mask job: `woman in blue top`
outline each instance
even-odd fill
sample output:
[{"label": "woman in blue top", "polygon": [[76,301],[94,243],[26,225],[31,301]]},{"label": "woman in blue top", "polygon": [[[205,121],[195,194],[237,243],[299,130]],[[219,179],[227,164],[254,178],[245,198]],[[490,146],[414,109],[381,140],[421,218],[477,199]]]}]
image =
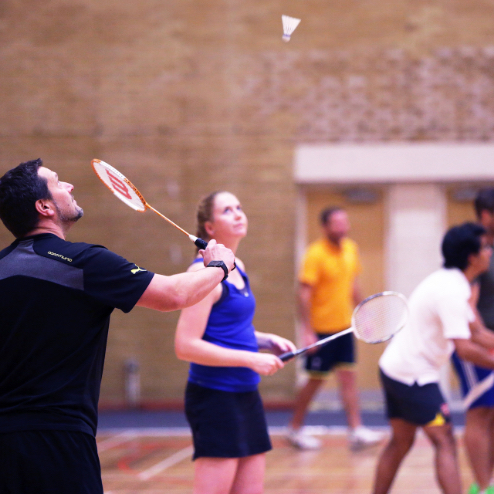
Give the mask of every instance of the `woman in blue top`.
[{"label": "woman in blue top", "polygon": [[[255,302],[242,261],[236,258],[237,268],[201,302],[182,311],[177,326],[175,348],[178,358],[191,362],[185,400],[186,415],[193,433],[195,467],[194,494],[260,494],[263,490],[266,451],[271,449],[262,403],[258,391],[259,375],[272,375],[285,365],[276,355],[296,349],[292,342],[276,335],[256,332],[252,324],[255,308]],[[235,253],[240,242],[247,232],[247,219],[238,199],[229,192],[216,192],[203,199],[199,206],[197,216],[199,237],[216,241],[228,247]],[[193,262],[188,271],[206,269],[198,262]],[[275,354],[259,353],[257,349],[267,349]]]}]

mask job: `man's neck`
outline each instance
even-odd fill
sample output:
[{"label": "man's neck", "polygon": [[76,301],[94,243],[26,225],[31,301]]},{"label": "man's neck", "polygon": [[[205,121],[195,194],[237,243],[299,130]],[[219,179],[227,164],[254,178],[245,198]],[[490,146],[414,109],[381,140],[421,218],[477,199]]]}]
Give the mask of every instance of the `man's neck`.
[{"label": "man's neck", "polygon": [[55,235],[64,240],[65,240],[65,232],[57,225],[51,224],[49,225],[39,225],[28,233],[26,236],[30,236],[37,235],[45,233],[49,233]]},{"label": "man's neck", "polygon": [[336,239],[326,236],[326,240],[332,245],[337,248],[341,248],[342,243],[343,239],[339,238],[340,239]]}]

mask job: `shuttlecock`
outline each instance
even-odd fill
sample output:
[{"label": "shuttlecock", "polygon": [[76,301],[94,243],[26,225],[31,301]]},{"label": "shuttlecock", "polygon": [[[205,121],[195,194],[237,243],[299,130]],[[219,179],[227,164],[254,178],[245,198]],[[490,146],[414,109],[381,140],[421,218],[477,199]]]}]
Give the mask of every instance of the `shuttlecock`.
[{"label": "shuttlecock", "polygon": [[282,15],[283,34],[282,39],[286,42],[290,41],[290,39],[291,35],[301,21],[300,19],[294,18],[286,15]]}]

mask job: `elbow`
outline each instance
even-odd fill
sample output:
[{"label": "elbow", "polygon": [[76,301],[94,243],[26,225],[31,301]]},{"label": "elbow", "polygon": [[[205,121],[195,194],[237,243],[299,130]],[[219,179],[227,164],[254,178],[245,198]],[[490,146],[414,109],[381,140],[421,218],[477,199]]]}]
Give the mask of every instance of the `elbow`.
[{"label": "elbow", "polygon": [[458,356],[463,360],[469,360],[471,357],[471,351],[472,345],[470,340],[463,340],[459,339],[461,340],[456,340],[454,341],[455,345],[455,349]]},{"label": "elbow", "polygon": [[175,345],[174,347],[176,356],[179,360],[188,361],[187,356],[186,347],[183,343],[183,342],[177,339],[175,341]]},{"label": "elbow", "polygon": [[469,352],[464,350],[463,348],[459,349],[457,347],[456,352],[456,353],[460,359],[464,360],[468,360],[469,354]]}]

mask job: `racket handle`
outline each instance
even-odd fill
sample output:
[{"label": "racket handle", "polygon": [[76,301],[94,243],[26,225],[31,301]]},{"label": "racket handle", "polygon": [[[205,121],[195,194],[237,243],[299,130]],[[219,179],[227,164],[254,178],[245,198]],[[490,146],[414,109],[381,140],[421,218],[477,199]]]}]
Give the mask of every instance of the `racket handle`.
[{"label": "racket handle", "polygon": [[[198,238],[192,235],[189,235],[189,237],[199,249],[206,249],[206,248],[208,244],[206,241],[200,238]],[[232,269],[230,270],[232,271],[236,269],[236,263],[234,263],[234,265]]]},{"label": "racket handle", "polygon": [[295,357],[296,354],[294,352],[290,351],[282,354],[277,357],[284,362],[285,362]]},{"label": "racket handle", "polygon": [[194,242],[195,245],[200,249],[206,249],[206,248],[208,244],[206,241],[200,238],[196,238],[196,239]]},{"label": "racket handle", "polygon": [[206,249],[208,243],[202,239],[189,234],[189,239],[200,249]]}]

